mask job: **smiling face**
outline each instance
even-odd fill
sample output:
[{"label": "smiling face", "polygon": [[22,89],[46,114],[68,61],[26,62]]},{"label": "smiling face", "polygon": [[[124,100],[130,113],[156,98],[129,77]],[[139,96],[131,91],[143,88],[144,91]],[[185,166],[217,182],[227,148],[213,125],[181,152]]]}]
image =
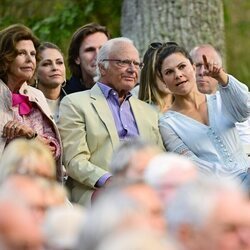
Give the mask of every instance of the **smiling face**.
[{"label": "smiling face", "polygon": [[79,55],[77,59],[75,61],[76,64],[80,65],[81,70],[83,79],[88,78],[86,79],[90,78],[93,79],[93,78],[96,74],[96,58],[97,54],[102,46],[108,39],[105,33],[101,32],[97,32],[90,35],[85,38],[84,39],[80,47],[79,51]]},{"label": "smiling face", "polygon": [[[130,91],[134,87],[138,80],[139,71],[139,67],[134,65],[133,63],[125,65],[121,65],[114,61],[109,61],[109,66],[108,64],[107,70],[103,65],[99,65],[100,70],[101,74],[100,82],[104,83],[114,89],[121,95]],[[112,48],[108,58],[106,59],[128,60],[136,62],[140,62],[139,55],[137,50],[132,43],[125,42],[117,42]]]},{"label": "smiling face", "polygon": [[61,53],[56,49],[47,48],[40,53],[41,59],[41,60],[38,65],[37,70],[37,77],[39,81],[39,85],[41,85],[49,89],[56,88],[62,84],[65,80],[66,76],[65,75],[65,66],[63,57]]},{"label": "smiling face", "polygon": [[195,73],[195,69],[193,65],[191,63],[188,58],[186,58],[183,54],[178,52],[179,53],[175,53],[171,54],[164,59],[162,65],[161,71],[163,79],[165,83],[171,92],[176,95],[185,95],[189,94],[196,84]]},{"label": "smiling face", "polygon": [[22,40],[18,42],[17,42],[16,46],[17,54],[16,58],[9,64],[9,67],[7,73],[7,80],[8,78],[7,84],[19,83],[21,84],[26,81],[31,79],[34,73],[36,66],[36,50],[32,41],[30,40]]}]

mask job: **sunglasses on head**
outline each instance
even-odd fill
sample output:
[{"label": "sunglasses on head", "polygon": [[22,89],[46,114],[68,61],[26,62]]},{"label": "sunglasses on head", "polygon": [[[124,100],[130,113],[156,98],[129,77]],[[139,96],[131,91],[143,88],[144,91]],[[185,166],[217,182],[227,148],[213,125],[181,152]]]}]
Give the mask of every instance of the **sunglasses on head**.
[{"label": "sunglasses on head", "polygon": [[153,49],[157,49],[161,47],[168,46],[178,46],[178,44],[174,42],[170,42],[162,43],[158,42],[154,42],[150,44],[149,47]]}]

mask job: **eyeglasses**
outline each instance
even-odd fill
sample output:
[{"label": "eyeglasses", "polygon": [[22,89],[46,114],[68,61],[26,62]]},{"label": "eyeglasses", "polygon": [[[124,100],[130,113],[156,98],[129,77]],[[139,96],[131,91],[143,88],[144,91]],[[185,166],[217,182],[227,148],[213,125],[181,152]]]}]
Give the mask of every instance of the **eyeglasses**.
[{"label": "eyeglasses", "polygon": [[154,42],[150,44],[149,47],[149,48],[156,49],[166,46],[166,47],[169,46],[177,46],[179,45],[175,42],[170,42],[162,43],[158,42]]},{"label": "eyeglasses", "polygon": [[131,60],[127,60],[111,59],[102,59],[104,60],[100,60],[104,62],[105,61],[117,62],[115,63],[120,67],[127,67],[133,65],[134,65],[134,67],[138,69],[138,68],[142,69],[144,65],[144,63],[143,62],[139,62]]}]

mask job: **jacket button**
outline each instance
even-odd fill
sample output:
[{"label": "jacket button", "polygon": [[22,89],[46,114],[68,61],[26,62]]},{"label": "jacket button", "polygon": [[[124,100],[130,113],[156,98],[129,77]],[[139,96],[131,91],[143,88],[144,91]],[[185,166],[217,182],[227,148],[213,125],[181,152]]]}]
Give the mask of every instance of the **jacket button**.
[{"label": "jacket button", "polygon": [[23,92],[25,93],[23,94],[25,94],[29,93],[28,92],[27,88],[26,90],[25,88]]}]

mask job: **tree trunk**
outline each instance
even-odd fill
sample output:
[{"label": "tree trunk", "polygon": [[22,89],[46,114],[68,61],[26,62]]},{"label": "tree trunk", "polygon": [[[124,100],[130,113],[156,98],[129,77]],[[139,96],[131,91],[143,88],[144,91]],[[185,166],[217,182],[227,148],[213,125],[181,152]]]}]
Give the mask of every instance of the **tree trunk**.
[{"label": "tree trunk", "polygon": [[135,45],[139,50],[141,55],[143,54],[151,42],[159,42],[174,41],[183,46],[189,50],[195,46],[202,43],[209,43],[214,46],[224,55],[225,46],[224,43],[224,24],[223,5],[221,0],[124,0],[122,8],[121,29],[122,36],[128,37],[134,41]]}]

